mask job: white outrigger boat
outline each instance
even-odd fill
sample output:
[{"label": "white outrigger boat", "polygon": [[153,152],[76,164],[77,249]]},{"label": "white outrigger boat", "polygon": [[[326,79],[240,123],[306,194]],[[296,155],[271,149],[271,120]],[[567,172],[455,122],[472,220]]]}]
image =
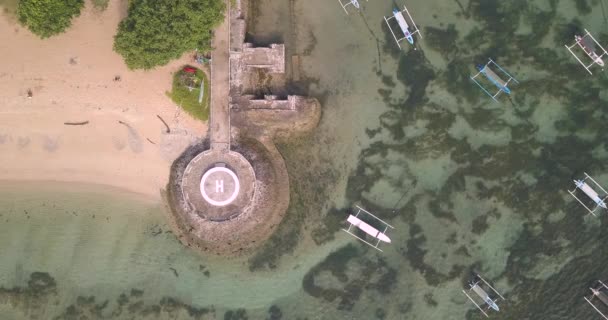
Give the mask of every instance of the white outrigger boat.
[{"label": "white outrigger boat", "polygon": [[598,280],[599,286],[594,287],[590,287],[591,292],[592,290],[592,295],[590,298],[584,297],[584,298],[595,310],[598,313],[605,319],[608,320],[608,317],[602,312],[600,310],[592,301],[595,297],[596,298],[606,306],[608,307],[608,295],[606,294],[606,290],[608,290],[608,286],[605,285],[602,281]]},{"label": "white outrigger boat", "polygon": [[[349,5],[350,5],[354,6],[356,9],[360,9],[360,5],[358,0],[346,0],[349,2],[343,2],[343,0],[338,0],[340,4],[346,13],[347,14],[349,14],[347,9],[345,8]],[[367,1],[369,0],[365,0]]]},{"label": "white outrigger boat", "polygon": [[[346,232],[352,236],[374,248],[382,252],[378,247],[381,242],[391,243],[391,239],[386,235],[387,228],[395,229],[393,227],[379,218],[362,208],[356,205],[357,211],[355,215],[350,214],[346,221],[350,224],[349,229],[341,229]],[[373,218],[385,226],[382,232],[359,218],[359,216],[362,213]],[[360,237],[352,232],[351,230],[353,226],[359,229],[367,234],[377,240],[376,244],[372,244],[372,243]]]},{"label": "white outrigger boat", "polygon": [[[401,48],[400,41],[406,40],[412,45],[414,45],[414,35],[417,34],[422,38],[420,31],[416,25],[405,5],[403,11],[396,8],[393,9],[393,15],[387,18],[386,16],[384,17],[385,21],[399,48]],[[400,29],[403,36],[398,38],[393,28],[389,22],[391,19],[395,19]],[[411,26],[406,20],[403,14],[405,12],[411,23]],[[410,27],[414,30],[410,32]]]},{"label": "white outrigger boat", "polygon": [[499,297],[503,300],[506,300],[502,295],[478,274],[475,274],[473,280],[469,282],[469,290],[474,292],[483,300],[483,304],[487,305],[486,311],[466,292],[468,291],[462,290],[462,291],[477,308],[487,317],[489,317],[486,312],[489,309],[492,309],[498,312],[501,311],[497,303],[498,298],[492,299],[488,293],[480,286],[480,282],[482,282],[494,292]]},{"label": "white outrigger boat", "polygon": [[[585,28],[585,33],[583,36],[575,35],[575,43],[569,46],[565,44],[565,46],[569,51],[586,70],[591,74],[590,67],[596,64],[602,67],[606,66],[603,60],[604,55],[608,55],[608,53]],[[572,48],[576,46],[580,47],[592,61],[591,64],[587,65],[572,51]],[[596,46],[601,49],[599,56],[596,52]]]},{"label": "white outrigger boat", "polygon": [[[587,211],[595,216],[595,211],[599,208],[608,209],[605,201],[608,197],[608,192],[600,185],[590,176],[584,172],[585,178],[581,180],[574,180],[576,188],[568,191]],[[579,199],[575,194],[576,189],[580,190],[588,196],[596,205],[594,209],[592,210]],[[602,197],[585,181],[588,179],[593,182],[603,193]]]},{"label": "white outrigger boat", "polygon": [[592,45],[587,44],[586,46],[584,39],[584,38],[578,35],[575,35],[575,40],[576,42],[586,53],[593,61],[602,67],[606,66],[605,65],[603,59],[599,56],[596,53]]}]

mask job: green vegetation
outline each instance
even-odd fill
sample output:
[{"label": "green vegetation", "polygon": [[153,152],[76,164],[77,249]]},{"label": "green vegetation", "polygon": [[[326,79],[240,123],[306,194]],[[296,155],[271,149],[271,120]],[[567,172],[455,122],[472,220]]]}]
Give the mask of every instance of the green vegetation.
[{"label": "green vegetation", "polygon": [[93,6],[97,9],[102,11],[106,9],[107,9],[109,1],[110,0],[92,0]]},{"label": "green vegetation", "polygon": [[19,21],[30,29],[30,31],[42,38],[46,38],[64,32],[71,24],[72,18],[79,15],[84,4],[84,0],[21,0],[18,5],[17,13]]},{"label": "green vegetation", "polygon": [[[181,107],[189,114],[195,118],[205,121],[208,119],[209,115],[210,93],[210,84],[205,74],[202,70],[187,66],[175,73],[171,92],[167,94],[177,105]],[[201,81],[204,81],[204,96],[201,104],[199,104],[198,99],[200,91],[200,87]],[[194,73],[183,71],[188,68],[192,68],[196,70]]]},{"label": "green vegetation", "polygon": [[210,51],[211,30],[222,21],[225,8],[223,1],[219,0],[184,0],[180,1],[168,0],[131,0],[127,16],[120,24],[117,35],[115,37],[114,50],[122,55],[128,67],[132,69],[150,69],[156,66],[167,64],[170,60],[179,58],[183,53],[197,48],[201,51]]}]

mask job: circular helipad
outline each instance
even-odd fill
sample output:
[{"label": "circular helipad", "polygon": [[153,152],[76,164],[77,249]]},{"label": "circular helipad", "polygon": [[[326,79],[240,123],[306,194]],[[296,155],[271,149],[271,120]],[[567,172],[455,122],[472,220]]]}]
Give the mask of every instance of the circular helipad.
[{"label": "circular helipad", "polygon": [[216,164],[216,166],[205,172],[201,179],[200,190],[203,197],[209,204],[220,207],[232,203],[238,196],[240,189],[240,184],[238,178],[233,171],[225,167],[225,164]]},{"label": "circular helipad", "polygon": [[[251,139],[233,145],[233,150],[207,148],[205,142],[190,147],[174,162],[167,191],[167,200],[170,206],[171,224],[178,239],[187,246],[201,251],[218,254],[243,255],[264,243],[281,222],[289,205],[289,179],[283,159],[277,149],[267,140],[268,145],[256,140]],[[211,204],[229,202],[234,193],[238,195],[231,202],[222,206]]]},{"label": "circular helipad", "polygon": [[220,152],[216,150],[207,150],[194,157],[187,165],[182,180],[182,192],[187,203],[201,218],[217,222],[225,221],[233,219],[240,215],[250,205],[255,193],[255,174],[251,165],[243,156],[236,152],[231,151],[225,152]]}]

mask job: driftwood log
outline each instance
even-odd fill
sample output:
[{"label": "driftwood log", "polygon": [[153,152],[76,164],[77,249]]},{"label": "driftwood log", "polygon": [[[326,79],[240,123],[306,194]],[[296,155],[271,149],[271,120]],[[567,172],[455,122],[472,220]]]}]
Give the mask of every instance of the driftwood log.
[{"label": "driftwood log", "polygon": [[166,129],[166,133],[170,133],[170,129],[168,125],[160,115],[157,115],[157,116],[161,122],[165,125]]},{"label": "driftwood log", "polygon": [[86,125],[90,122],[87,120],[88,121],[76,122],[64,122],[64,125],[71,125],[73,126]]}]

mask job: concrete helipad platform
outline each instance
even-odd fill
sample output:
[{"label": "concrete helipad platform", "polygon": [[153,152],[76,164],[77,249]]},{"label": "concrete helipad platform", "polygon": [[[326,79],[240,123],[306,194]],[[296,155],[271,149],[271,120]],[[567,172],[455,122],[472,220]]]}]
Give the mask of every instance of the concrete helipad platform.
[{"label": "concrete helipad platform", "polygon": [[201,193],[204,199],[210,204],[218,207],[227,205],[233,202],[238,196],[240,189],[239,179],[233,171],[227,168],[224,163],[217,163],[214,167],[206,171],[201,179],[200,188]]},{"label": "concrete helipad platform", "polygon": [[182,191],[185,199],[190,208],[202,218],[213,221],[225,221],[235,218],[247,208],[254,196],[255,188],[255,174],[252,167],[246,159],[237,152],[229,151],[220,151],[212,149],[201,153],[191,160],[187,166],[182,181]]}]

